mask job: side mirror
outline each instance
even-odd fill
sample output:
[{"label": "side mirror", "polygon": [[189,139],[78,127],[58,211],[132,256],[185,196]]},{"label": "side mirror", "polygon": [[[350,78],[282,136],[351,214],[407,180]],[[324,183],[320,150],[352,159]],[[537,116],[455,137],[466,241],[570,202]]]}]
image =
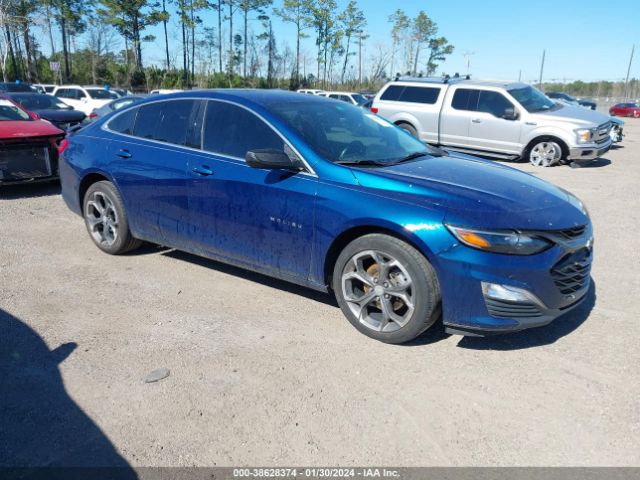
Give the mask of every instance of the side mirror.
[{"label": "side mirror", "polygon": [[30,112],[29,114],[32,119],[35,120],[39,120],[41,119],[40,115],[34,112]]},{"label": "side mirror", "polygon": [[517,120],[519,117],[518,113],[516,112],[514,108],[510,107],[505,109],[502,118],[503,118],[507,120]]},{"label": "side mirror", "polygon": [[297,161],[290,158],[284,151],[275,149],[256,149],[247,152],[245,158],[248,165],[253,168],[264,169],[281,169],[294,170],[298,171],[302,169],[302,165]]}]

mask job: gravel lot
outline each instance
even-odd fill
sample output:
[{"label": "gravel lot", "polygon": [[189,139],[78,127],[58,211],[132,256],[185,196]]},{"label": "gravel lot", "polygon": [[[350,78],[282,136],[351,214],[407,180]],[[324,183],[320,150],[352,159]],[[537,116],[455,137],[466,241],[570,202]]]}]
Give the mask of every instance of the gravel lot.
[{"label": "gravel lot", "polygon": [[[81,219],[68,211],[54,185],[34,185],[0,189],[0,432],[0,464],[97,464],[125,462],[133,466],[340,465],[448,466],[453,465],[640,465],[640,256],[636,228],[640,227],[640,120],[629,119],[624,144],[587,168],[516,166],[575,192],[588,206],[596,229],[594,288],[587,303],[549,326],[507,336],[487,338],[448,336],[436,327],[410,346],[389,346],[367,338],[350,326],[331,297],[180,252],[151,247],[124,257],[108,257],[92,245]],[[143,383],[147,373],[163,366],[171,370],[170,376],[156,383]]]}]

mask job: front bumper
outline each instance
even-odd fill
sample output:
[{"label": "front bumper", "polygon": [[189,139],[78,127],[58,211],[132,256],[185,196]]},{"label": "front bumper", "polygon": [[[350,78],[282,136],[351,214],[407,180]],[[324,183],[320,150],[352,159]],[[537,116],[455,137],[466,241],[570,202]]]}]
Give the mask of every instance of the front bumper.
[{"label": "front bumper", "polygon": [[[467,335],[483,335],[512,332],[545,325],[578,306],[585,299],[590,287],[590,272],[593,255],[592,248],[592,231],[589,225],[580,236],[568,239],[557,236],[557,245],[542,253],[531,256],[517,256],[493,254],[476,250],[460,245],[439,256],[437,269],[442,293],[443,319],[447,332]],[[515,301],[506,299],[492,298],[481,288],[484,282],[504,286],[527,292],[529,298]]]},{"label": "front bumper", "polygon": [[568,159],[577,162],[586,161],[590,161],[600,157],[610,150],[612,143],[611,138],[607,138],[606,142],[581,145],[580,147],[570,147]]}]

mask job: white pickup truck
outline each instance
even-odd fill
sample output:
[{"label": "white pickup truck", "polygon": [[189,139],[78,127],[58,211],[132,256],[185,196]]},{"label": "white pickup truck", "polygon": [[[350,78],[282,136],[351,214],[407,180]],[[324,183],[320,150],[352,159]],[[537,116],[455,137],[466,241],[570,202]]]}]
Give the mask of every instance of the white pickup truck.
[{"label": "white pickup truck", "polygon": [[374,99],[371,110],[426,142],[453,150],[511,160],[524,159],[537,166],[550,166],[567,161],[579,163],[597,158],[610,149],[612,142],[609,134],[611,124],[609,116],[580,107],[573,107],[554,102],[532,86],[522,83],[483,82],[466,79],[408,79],[389,82],[378,93]]}]

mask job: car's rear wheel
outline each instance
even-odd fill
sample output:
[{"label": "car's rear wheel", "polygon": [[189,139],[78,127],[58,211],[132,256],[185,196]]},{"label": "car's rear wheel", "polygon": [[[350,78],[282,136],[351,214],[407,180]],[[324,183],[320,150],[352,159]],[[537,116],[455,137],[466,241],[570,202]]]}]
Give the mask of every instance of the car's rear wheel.
[{"label": "car's rear wheel", "polygon": [[535,166],[548,167],[553,166],[560,163],[563,153],[562,148],[558,142],[551,140],[541,140],[532,145],[529,151],[529,160],[531,164]]},{"label": "car's rear wheel", "polygon": [[337,259],[333,275],[333,287],[339,304],[346,317],[358,330],[368,336],[384,342],[396,344],[410,341],[427,329],[437,320],[439,314],[440,294],[439,285],[433,268],[424,256],[409,244],[394,237],[382,234],[370,234],[358,238],[346,246]]},{"label": "car's rear wheel", "polygon": [[419,138],[417,130],[410,124],[403,122],[397,124],[397,126],[403,129],[416,138]]},{"label": "car's rear wheel", "polygon": [[141,241],[133,237],[129,229],[128,219],[121,196],[113,184],[107,181],[100,181],[91,185],[85,194],[83,204],[83,212],[86,226],[89,233],[96,246],[107,253],[115,255],[125,253],[140,246]]}]

